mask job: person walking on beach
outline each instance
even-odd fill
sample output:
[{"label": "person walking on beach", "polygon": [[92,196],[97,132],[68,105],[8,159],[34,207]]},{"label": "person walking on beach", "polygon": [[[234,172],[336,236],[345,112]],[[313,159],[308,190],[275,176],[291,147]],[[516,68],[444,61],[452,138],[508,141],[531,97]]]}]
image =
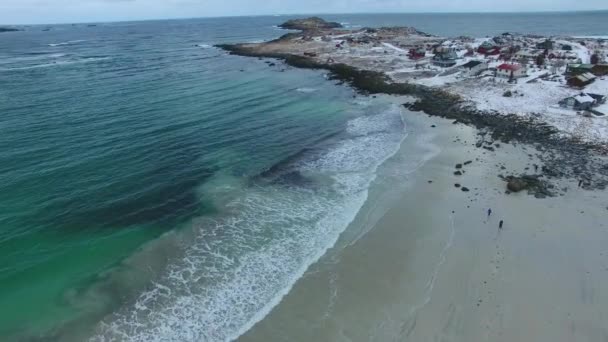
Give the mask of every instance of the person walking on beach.
[{"label": "person walking on beach", "polygon": [[503,225],[504,221],[502,220],[500,220],[499,225],[499,230],[503,228]]},{"label": "person walking on beach", "polygon": [[493,209],[489,208],[487,213],[488,217],[490,217],[492,212],[492,210]]}]

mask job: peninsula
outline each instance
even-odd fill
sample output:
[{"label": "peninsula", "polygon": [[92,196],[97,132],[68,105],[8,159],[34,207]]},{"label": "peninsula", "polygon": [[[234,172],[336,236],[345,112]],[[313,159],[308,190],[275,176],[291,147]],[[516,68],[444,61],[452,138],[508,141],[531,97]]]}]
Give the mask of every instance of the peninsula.
[{"label": "peninsula", "polygon": [[318,18],[289,21],[279,27],[299,29],[298,33],[289,33],[273,41],[219,46],[235,55],[279,59],[294,67],[329,70],[329,79],[346,82],[364,94],[411,95],[415,100],[404,104],[409,109],[471,125],[479,129],[477,147],[492,150],[498,148],[498,142],[531,144],[539,151],[543,165],[534,173],[518,175],[501,175],[509,184],[509,190],[527,189],[538,197],[556,194],[548,180],[552,178],[580,178],[588,189],[604,189],[608,184],[608,171],[603,160],[608,152],[608,77],[608,40],[596,38],[549,37],[527,34],[504,33],[495,37],[439,37],[408,27],[367,28],[347,30]]}]

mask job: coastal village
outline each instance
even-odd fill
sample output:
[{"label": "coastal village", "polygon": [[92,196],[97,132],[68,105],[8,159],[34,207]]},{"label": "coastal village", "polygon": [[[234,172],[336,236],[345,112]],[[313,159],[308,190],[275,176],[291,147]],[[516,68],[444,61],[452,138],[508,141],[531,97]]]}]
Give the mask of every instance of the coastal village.
[{"label": "coastal village", "polygon": [[393,82],[416,84],[442,89],[462,97],[465,101],[478,110],[503,114],[514,114],[535,119],[553,126],[562,134],[581,141],[604,144],[608,141],[608,39],[593,37],[546,37],[505,32],[499,36],[479,38],[466,37],[446,38],[433,36],[408,27],[350,30],[341,30],[335,22],[325,28],[326,22],[318,21],[318,26],[300,33],[291,33],[275,41],[259,44],[255,48],[263,54],[282,53],[302,55],[324,64],[341,63],[361,69],[381,72],[390,77]]}]

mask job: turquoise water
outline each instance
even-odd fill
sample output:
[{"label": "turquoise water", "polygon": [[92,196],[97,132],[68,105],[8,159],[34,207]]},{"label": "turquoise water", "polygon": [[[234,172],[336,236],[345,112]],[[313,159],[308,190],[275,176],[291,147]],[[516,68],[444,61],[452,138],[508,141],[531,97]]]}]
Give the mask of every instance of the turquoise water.
[{"label": "turquoise water", "polygon": [[[39,27],[27,27],[25,32],[0,34],[0,291],[0,336],[10,340],[40,336],[56,340],[82,340],[85,336],[97,340],[223,340],[233,338],[265,314],[301,273],[335,241],[362,205],[378,165],[393,154],[406,137],[400,109],[388,103],[355,95],[351,89],[328,82],[323,72],[298,70],[279,64],[271,67],[266,61],[230,56],[211,46],[218,43],[271,39],[284,32],[272,27],[287,18],[259,17],[103,24],[91,28],[85,25],[56,25],[48,32]],[[431,33],[483,35],[506,31],[608,35],[606,12],[525,16],[503,15],[472,21],[471,15],[361,15],[328,17],[354,26],[413,25]],[[554,24],[567,18],[569,26]]]}]

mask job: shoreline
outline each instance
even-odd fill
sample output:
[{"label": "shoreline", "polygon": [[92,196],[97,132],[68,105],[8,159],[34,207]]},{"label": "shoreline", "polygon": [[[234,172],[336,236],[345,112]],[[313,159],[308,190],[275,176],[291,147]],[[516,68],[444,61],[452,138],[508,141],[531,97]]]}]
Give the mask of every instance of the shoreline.
[{"label": "shoreline", "polygon": [[[565,178],[582,180],[586,189],[606,189],[608,185],[608,169],[604,166],[607,161],[601,160],[608,156],[608,145],[602,142],[590,142],[562,135],[558,129],[543,121],[514,114],[503,114],[480,109],[463,98],[460,94],[437,87],[407,82],[396,82],[386,73],[373,70],[366,70],[344,63],[325,63],[318,61],[315,57],[289,52],[281,52],[281,44],[291,44],[290,40],[309,33],[305,32],[289,33],[275,40],[266,43],[228,44],[215,45],[233,55],[262,59],[267,58],[279,60],[290,66],[305,69],[321,69],[329,72],[328,80],[347,84],[360,93],[368,95],[383,94],[415,97],[415,102],[402,103],[405,107],[413,111],[420,111],[425,114],[444,118],[475,127],[479,130],[477,148],[498,149],[501,143],[523,143],[535,146],[540,153],[543,165],[539,173],[525,173],[508,176],[516,177],[551,180]],[[555,195],[559,192],[551,191],[551,184],[529,187],[529,193],[542,197]],[[265,49],[266,44],[278,44],[278,48],[273,46],[271,52]]]},{"label": "shoreline", "polygon": [[[450,120],[407,113],[410,134],[396,155],[384,164],[365,204],[334,247],[309,269],[271,313],[237,340],[243,342],[255,342],[279,339],[294,341],[387,341],[447,339],[457,341],[495,340],[500,341],[528,340],[547,341],[596,340],[602,336],[606,297],[598,291],[608,278],[603,261],[606,224],[602,220],[606,210],[598,198],[606,199],[605,192],[572,190],[563,197],[540,200],[523,194],[505,195],[501,188],[501,180],[488,171],[500,164],[522,171],[537,160],[528,156],[528,148],[522,145],[491,151],[477,148],[469,141],[477,135],[473,127],[451,124]],[[460,177],[453,175],[454,165],[467,160],[474,161],[463,168],[467,173]],[[418,165],[415,161],[425,149],[432,151],[434,145],[440,149]],[[454,186],[455,182],[470,188],[471,192],[464,192]],[[498,220],[506,220],[504,229],[498,230]],[[559,181],[561,186],[575,186],[569,181]],[[488,206],[494,211],[490,218],[485,217]],[[578,234],[582,228],[587,234]]]}]

